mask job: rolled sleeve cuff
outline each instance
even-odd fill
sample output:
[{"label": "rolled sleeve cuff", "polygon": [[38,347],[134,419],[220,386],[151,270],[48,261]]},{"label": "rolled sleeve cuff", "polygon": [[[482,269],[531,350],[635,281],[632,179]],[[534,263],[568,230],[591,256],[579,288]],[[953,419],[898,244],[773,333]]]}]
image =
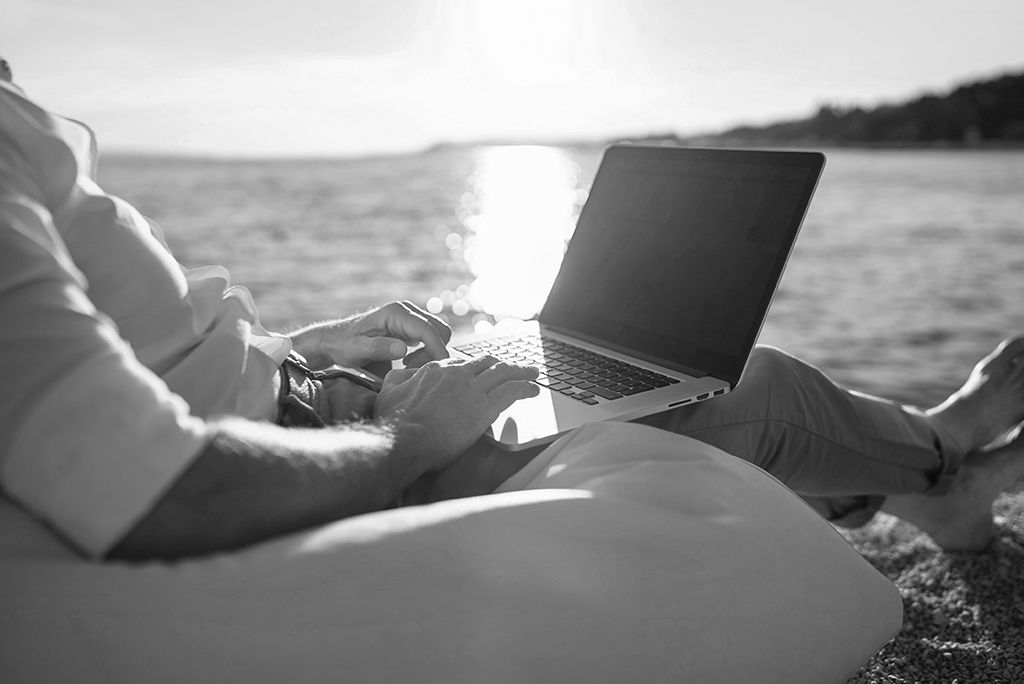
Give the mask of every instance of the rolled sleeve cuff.
[{"label": "rolled sleeve cuff", "polygon": [[82,366],[45,389],[17,433],[5,458],[0,463],[0,474],[9,495],[59,531],[90,556],[101,557],[137,523],[206,446],[211,428],[190,414],[188,405],[141,365],[129,362],[116,352]]}]

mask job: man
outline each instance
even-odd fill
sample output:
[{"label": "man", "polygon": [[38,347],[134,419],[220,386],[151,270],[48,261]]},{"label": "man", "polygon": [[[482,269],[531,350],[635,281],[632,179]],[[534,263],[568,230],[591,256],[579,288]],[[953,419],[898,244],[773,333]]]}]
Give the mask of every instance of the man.
[{"label": "man", "polygon": [[[95,182],[96,143],[85,126],[47,113],[10,83],[0,83],[0,321],[0,372],[6,391],[0,394],[0,485],[3,491],[86,553],[95,557],[170,558],[230,549],[329,521],[398,504],[490,492],[537,453],[499,454],[478,438],[502,409],[536,392],[535,370],[483,359],[461,363],[445,358],[450,331],[442,321],[405,301],[353,317],[312,326],[286,337],[263,330],[247,290],[232,286],[223,268],[181,269],[155,226],[124,201],[106,195]],[[767,469],[834,522],[862,525],[879,507],[917,524],[947,549],[982,549],[992,540],[992,499],[1024,471],[1020,442],[987,451],[980,450],[1024,419],[1024,337],[1006,341],[976,367],[964,387],[938,407],[924,411],[849,392],[807,365],[774,349],[756,348],[742,386],[725,397],[642,420],[649,425],[678,433],[682,453],[698,438]],[[374,368],[403,356],[411,368],[389,372],[379,388],[359,370],[317,376],[312,367]]]}]

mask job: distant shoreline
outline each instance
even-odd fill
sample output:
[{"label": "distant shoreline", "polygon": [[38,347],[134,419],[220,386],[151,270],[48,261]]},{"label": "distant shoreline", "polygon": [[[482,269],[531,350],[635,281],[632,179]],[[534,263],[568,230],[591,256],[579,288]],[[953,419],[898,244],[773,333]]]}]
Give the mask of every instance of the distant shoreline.
[{"label": "distant shoreline", "polygon": [[115,150],[104,152],[101,158],[132,161],[158,160],[174,162],[255,163],[270,162],[291,163],[300,162],[363,161],[376,159],[399,158],[491,147],[512,146],[534,146],[600,150],[612,144],[673,145],[700,147],[771,148],[796,149],[836,149],[874,151],[897,151],[1014,152],[1024,150],[1024,141],[1017,140],[1003,141],[986,140],[971,144],[959,142],[913,142],[845,143],[833,141],[819,141],[787,142],[766,140],[737,142],[695,139],[673,142],[662,139],[649,139],[640,136],[594,142],[522,141],[495,141],[434,145],[424,149],[405,152],[366,153],[354,155],[339,154],[323,155],[265,155],[211,154],[151,151]]}]

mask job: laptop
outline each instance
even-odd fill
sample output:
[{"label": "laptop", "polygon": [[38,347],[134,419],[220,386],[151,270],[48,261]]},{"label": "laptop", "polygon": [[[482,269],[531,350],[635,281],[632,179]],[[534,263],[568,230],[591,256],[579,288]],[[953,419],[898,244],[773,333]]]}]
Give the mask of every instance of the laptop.
[{"label": "laptop", "polygon": [[628,420],[720,396],[738,386],[825,163],[819,152],[718,149],[616,145],[606,149],[555,280],[539,316],[516,327],[456,339],[450,346],[452,357],[471,358],[485,354],[541,369],[539,396],[518,401],[498,416],[484,436],[506,450],[519,450],[547,443],[583,424],[605,420]]}]

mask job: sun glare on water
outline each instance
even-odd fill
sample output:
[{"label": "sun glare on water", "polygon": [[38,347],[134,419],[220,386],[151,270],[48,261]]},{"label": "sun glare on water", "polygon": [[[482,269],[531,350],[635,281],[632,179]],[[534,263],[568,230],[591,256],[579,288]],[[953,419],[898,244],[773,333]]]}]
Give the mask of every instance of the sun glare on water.
[{"label": "sun glare on water", "polygon": [[472,191],[464,198],[465,262],[474,277],[466,297],[473,307],[495,317],[529,318],[540,310],[560,265],[566,244],[573,230],[583,195],[579,185],[580,168],[558,148],[531,146],[514,146],[482,149],[471,183]]}]

